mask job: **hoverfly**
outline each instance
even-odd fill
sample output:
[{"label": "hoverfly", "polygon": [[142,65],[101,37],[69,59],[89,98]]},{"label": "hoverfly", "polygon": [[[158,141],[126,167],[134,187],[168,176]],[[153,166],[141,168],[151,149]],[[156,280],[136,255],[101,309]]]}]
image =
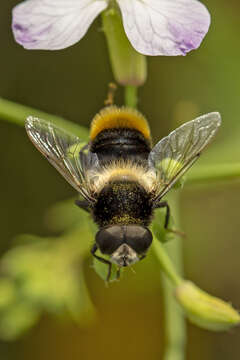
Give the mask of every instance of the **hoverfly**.
[{"label": "hoverfly", "polygon": [[[26,129],[29,137],[35,146],[77,191],[82,199],[77,200],[75,204],[91,213],[93,219],[99,228],[95,238],[95,242],[91,250],[92,255],[100,261],[108,265],[108,273],[107,280],[110,279],[112,263],[118,265],[118,275],[121,267],[128,266],[144,258],[152,241],[152,234],[148,227],[153,219],[154,209],[162,207],[166,208],[165,228],[168,228],[170,210],[167,202],[161,200],[178,180],[195,162],[216,133],[221,123],[220,113],[214,112],[206,114],[184,124],[159,141],[156,145],[152,147],[150,130],[147,121],[142,114],[131,108],[108,106],[98,113],[93,120],[90,129],[90,138],[88,145],[72,134],[68,133],[48,122],[34,117],[28,117],[26,121]],[[98,249],[109,258],[96,255]]]}]

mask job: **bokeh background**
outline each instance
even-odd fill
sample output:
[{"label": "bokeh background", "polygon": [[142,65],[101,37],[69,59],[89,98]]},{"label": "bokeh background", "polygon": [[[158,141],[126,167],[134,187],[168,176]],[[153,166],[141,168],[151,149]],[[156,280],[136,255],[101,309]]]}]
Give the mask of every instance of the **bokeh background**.
[{"label": "bokeh background", "polygon": [[[205,0],[213,19],[210,31],[199,50],[184,57],[169,58],[159,57],[148,59],[148,80],[139,92],[139,107],[149,120],[156,141],[177,125],[200,114],[216,110],[222,113],[223,125],[217,139],[200,160],[202,164],[206,163],[237,162],[240,156],[240,91],[239,0]],[[107,288],[91,267],[91,258],[84,264],[84,271],[91,298],[96,307],[98,316],[91,324],[79,326],[71,321],[44,314],[33,329],[14,341],[0,341],[0,358],[9,360],[52,359],[91,359],[95,357],[102,359],[161,359],[163,351],[163,315],[159,265],[150,254],[149,259],[136,266],[136,273],[126,272],[123,280]],[[96,112],[103,106],[108,82],[113,81],[104,37],[98,19],[80,43],[61,52],[26,51],[14,42],[11,32],[11,9],[19,1],[7,0],[0,2],[0,97],[5,98],[55,114],[87,126]],[[181,194],[181,214],[182,228],[187,234],[184,244],[185,275],[208,292],[233,303],[236,308],[240,308],[240,289],[239,285],[240,259],[239,211],[240,207],[240,182],[184,189]],[[13,246],[15,236],[22,233],[49,234],[44,223],[44,215],[47,208],[56,202],[75,195],[74,191],[40,155],[29,142],[23,128],[0,121],[1,187],[0,210],[1,227],[0,248],[2,255]],[[188,324],[187,360],[239,360],[239,328],[227,333],[216,333],[205,331]],[[122,102],[121,88],[117,96],[118,104]]]}]

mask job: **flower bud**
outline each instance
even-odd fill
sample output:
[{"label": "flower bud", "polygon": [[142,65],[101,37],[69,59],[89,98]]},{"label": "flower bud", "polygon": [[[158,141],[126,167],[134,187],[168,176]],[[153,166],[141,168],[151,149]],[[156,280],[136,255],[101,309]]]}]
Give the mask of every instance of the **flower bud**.
[{"label": "flower bud", "polygon": [[193,324],[197,325],[202,328],[215,331],[220,331],[227,330],[236,325],[240,324],[240,316],[238,312],[232,308],[232,306],[224,301],[210,295],[203,291],[190,281],[183,281],[176,289],[176,297],[178,301],[184,309],[189,319]]},{"label": "flower bud", "polygon": [[128,39],[124,31],[121,16],[119,10],[116,8],[111,8],[105,11],[102,16],[103,22],[103,29],[106,36],[110,57],[113,72],[115,79],[119,84],[123,85],[140,86],[145,82],[147,73],[147,69],[146,60],[145,56],[139,53],[133,48]]}]

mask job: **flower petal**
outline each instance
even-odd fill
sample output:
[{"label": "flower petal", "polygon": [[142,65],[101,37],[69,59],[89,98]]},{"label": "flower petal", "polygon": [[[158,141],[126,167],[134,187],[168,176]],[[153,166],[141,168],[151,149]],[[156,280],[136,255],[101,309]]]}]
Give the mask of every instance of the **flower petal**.
[{"label": "flower petal", "polygon": [[16,6],[13,10],[13,18],[12,27],[15,39],[17,42],[27,49],[42,49],[53,50],[62,49],[72,45],[79,41],[85,34],[93,21],[99,13],[107,7],[107,0],[27,0]]},{"label": "flower petal", "polygon": [[210,15],[205,6],[196,0],[117,0],[123,16],[123,24],[127,35],[133,47],[139,52],[146,55],[165,55],[169,56],[176,55],[184,55],[193,49],[198,48],[207,32],[210,24]]}]

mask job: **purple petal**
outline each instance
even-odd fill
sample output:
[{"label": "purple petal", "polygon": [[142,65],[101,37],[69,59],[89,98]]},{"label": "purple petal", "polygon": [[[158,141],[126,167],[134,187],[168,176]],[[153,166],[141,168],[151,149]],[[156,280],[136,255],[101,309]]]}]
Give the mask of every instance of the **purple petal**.
[{"label": "purple petal", "polygon": [[197,0],[117,0],[122,13],[124,27],[129,40],[134,48],[139,52],[146,55],[164,55],[169,56],[184,55],[190,51],[199,47],[204,37],[208,31],[210,23],[210,15],[206,7]]},{"label": "purple petal", "polygon": [[39,49],[54,50],[66,48],[78,42],[85,34],[93,21],[99,13],[107,7],[107,0],[27,0],[16,6],[13,10],[13,15],[12,28],[14,35],[16,41],[27,49]]}]

